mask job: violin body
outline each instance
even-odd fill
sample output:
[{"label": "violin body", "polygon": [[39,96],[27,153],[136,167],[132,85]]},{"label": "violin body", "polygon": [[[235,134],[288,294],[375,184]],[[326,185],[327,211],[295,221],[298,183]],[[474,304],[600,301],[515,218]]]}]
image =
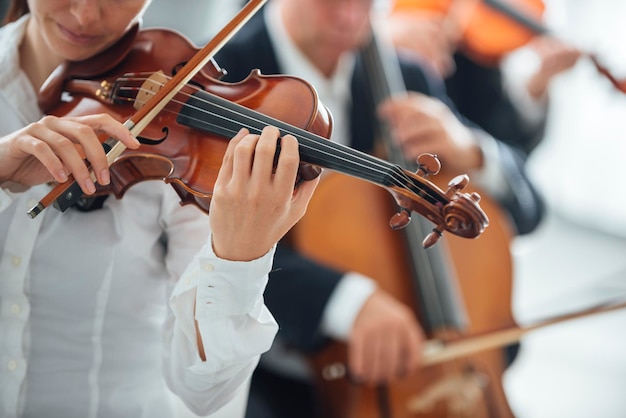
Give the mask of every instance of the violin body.
[{"label": "violin body", "polygon": [[[185,123],[183,116],[190,114],[185,108],[191,97],[200,91],[210,93],[280,120],[287,120],[293,125],[325,137],[330,136],[331,124],[330,115],[318,105],[316,93],[311,86],[295,78],[279,76],[264,76],[256,71],[241,83],[224,83],[214,78],[221,75],[222,70],[214,62],[194,78],[141,133],[140,141],[145,143],[135,150],[128,149],[110,165],[111,183],[107,187],[99,186],[96,195],[113,194],[120,199],[133,184],[147,180],[163,180],[176,190],[183,204],[193,204],[208,213],[214,183],[230,137],[236,133],[222,135],[195,128],[192,123]],[[68,79],[64,84],[62,99],[48,109],[47,113],[60,116],[108,113],[121,122],[125,121],[136,111],[137,95],[151,83],[145,81],[156,71],[161,70],[164,75],[156,78],[155,83],[164,83],[198,51],[188,40],[175,32],[159,29],[149,29],[140,32],[125,57],[110,70],[95,74],[88,79]]]}]

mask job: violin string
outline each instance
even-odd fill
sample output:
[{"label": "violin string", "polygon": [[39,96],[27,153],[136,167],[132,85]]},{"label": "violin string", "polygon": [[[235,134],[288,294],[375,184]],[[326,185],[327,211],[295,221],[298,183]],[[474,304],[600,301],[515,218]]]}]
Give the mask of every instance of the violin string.
[{"label": "violin string", "polygon": [[[427,187],[418,184],[415,179],[401,170],[393,170],[394,165],[366,154],[367,160],[357,151],[328,140],[320,136],[277,120],[273,120],[278,124],[288,133],[293,135],[297,138],[306,139],[316,143],[317,147],[313,147],[304,142],[300,142],[300,146],[307,149],[321,152],[328,156],[338,158],[346,163],[366,168],[372,169],[380,174],[387,174],[395,185],[399,187],[417,194],[422,198],[428,198],[432,201],[439,202],[444,205],[447,203],[445,198]],[[193,97],[197,100],[216,107],[226,112],[222,114],[207,112],[205,109],[190,105],[186,102],[174,99],[171,101],[184,106],[190,106],[199,112],[205,113],[210,116],[220,117],[231,122],[240,122],[240,119],[229,119],[225,116],[229,113],[238,116],[244,116],[256,123],[267,123],[258,118],[258,112],[232,102],[222,99],[232,108],[227,108],[223,105],[183,92],[178,92],[187,99]],[[119,90],[147,91],[141,87],[126,87],[122,86]],[[125,79],[131,81],[145,81],[145,78],[134,78],[126,77]],[[258,129],[251,125],[243,126],[251,130]],[[207,124],[206,120],[195,118],[203,124]],[[207,93],[212,97],[218,97],[212,94]],[[133,101],[132,97],[125,100]],[[349,157],[356,157],[356,161]],[[146,92],[153,94],[150,90]],[[236,131],[230,132],[234,135]]]},{"label": "violin string", "polygon": [[[226,110],[232,114],[245,117],[261,125],[264,121],[259,119],[255,120],[250,114],[246,115],[234,109],[227,109],[214,102],[209,101],[202,98],[185,93],[178,93],[185,96],[185,99],[192,97],[199,101],[213,106],[222,110]],[[329,142],[324,138],[319,137],[318,141],[317,136],[307,131],[297,131],[298,128],[283,127],[285,132],[293,135],[297,137],[301,137],[305,135],[314,137],[322,149],[320,151],[324,152],[324,148],[331,150],[333,146],[328,146]],[[228,113],[219,114],[210,112],[203,108],[178,100],[171,101],[208,115],[218,117],[231,122],[241,122],[241,119],[229,119],[225,116]],[[189,117],[205,125],[223,126],[207,122],[206,118],[197,118]],[[247,128],[252,132],[256,132],[259,128],[249,124],[242,123],[241,125]],[[309,147],[306,142],[299,144],[304,148],[318,150],[318,148]],[[343,161],[355,163],[355,161],[344,157]],[[374,169],[380,173],[385,172],[381,169],[377,169],[374,163]],[[251,110],[242,106],[240,107],[249,113]],[[237,131],[233,129],[229,131],[234,135]],[[330,152],[326,152],[325,155],[334,155]],[[352,156],[359,158],[358,154]],[[141,88],[133,88],[141,91]],[[368,167],[364,164],[360,164],[364,167]],[[129,102],[134,99],[128,98]]]},{"label": "violin string", "polygon": [[[221,110],[226,110],[238,116],[244,116],[256,123],[263,123],[264,121],[254,119],[253,115],[245,115],[241,112],[238,113],[236,109],[227,109],[214,102],[209,101],[199,97],[194,96],[195,99],[206,104],[209,104]],[[333,145],[330,145],[329,141],[324,138],[318,137],[317,141],[322,149],[308,146],[306,142],[299,144],[304,148],[323,152],[327,155],[334,156],[331,152],[325,151],[325,149],[331,150]],[[227,113],[220,114],[208,112],[203,108],[198,107],[185,102],[178,101],[177,103],[187,106],[199,112],[204,113],[230,121],[234,121],[236,120],[226,118]],[[282,126],[284,131],[297,137],[310,136],[316,137],[307,131],[297,131],[296,129],[289,126]],[[359,156],[355,154],[357,161],[343,156],[343,161],[353,163],[351,164],[358,163]],[[251,125],[242,124],[251,131],[260,129]],[[206,125],[213,125],[205,120],[206,119],[194,118]],[[376,163],[374,163],[374,169],[379,173],[385,173],[382,169],[376,167]],[[250,109],[241,106],[241,109],[250,114]],[[367,167],[364,163],[360,163],[362,167]],[[182,92],[188,97],[192,97],[192,96]],[[398,186],[403,183],[398,182]],[[240,118],[236,121],[241,122]],[[234,130],[230,133],[235,134]],[[406,177],[404,181],[408,180]],[[214,125],[218,126],[222,125]]]}]

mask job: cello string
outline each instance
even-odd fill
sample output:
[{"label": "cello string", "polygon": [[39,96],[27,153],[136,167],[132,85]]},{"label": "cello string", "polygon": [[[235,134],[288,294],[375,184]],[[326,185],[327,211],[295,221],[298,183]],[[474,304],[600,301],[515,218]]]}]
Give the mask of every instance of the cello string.
[{"label": "cello string", "polygon": [[[392,51],[385,50],[386,54],[384,61],[381,55],[383,51],[378,43],[382,40],[376,37],[379,29],[372,24],[372,38],[365,48],[360,52],[364,60],[366,74],[368,74],[375,106],[387,99],[401,94],[406,95],[406,90],[396,56],[392,55]],[[421,274],[417,270],[415,279],[420,283],[419,290],[426,294],[421,295],[426,304],[426,320],[435,318],[440,325],[445,323],[445,315],[441,303],[442,297],[435,282],[436,278],[432,263],[432,259],[427,252],[419,266],[414,266]],[[377,124],[380,130],[381,138],[387,152],[387,158],[396,163],[406,164],[407,160],[401,148],[396,145],[397,141],[393,136],[389,126],[377,117]],[[422,226],[416,224],[413,229],[425,236]],[[424,324],[432,328],[434,324]],[[427,305],[431,305],[429,310]],[[386,63],[388,67],[384,67]],[[407,239],[411,239],[410,235]]]},{"label": "cello string", "polygon": [[[394,51],[390,42],[383,46],[385,32],[381,21],[377,20],[371,23],[372,34],[371,40],[361,52],[365,65],[365,71],[369,76],[374,105],[378,105],[389,98],[407,94],[398,58]],[[452,293],[452,280],[458,280],[444,264],[450,261],[442,252],[442,247],[437,247],[438,253],[424,252],[419,264],[414,266],[415,275],[414,279],[418,284],[419,291],[427,293],[421,297],[424,302],[424,309],[431,312],[431,318],[439,316],[438,323],[440,327],[452,324],[459,331],[456,318],[447,317],[444,307],[445,301],[458,305],[462,298],[453,298],[457,295]],[[400,164],[407,164],[408,160],[392,134],[389,125],[377,118],[382,140],[391,161]],[[465,375],[468,364],[459,358],[441,365],[446,376]],[[413,233],[424,237],[426,226],[422,219],[405,229],[409,245],[413,237],[408,234]],[[486,399],[489,395],[485,385],[481,385],[485,403],[489,408],[490,402]],[[435,269],[435,262],[444,263],[440,270]],[[435,326],[432,322],[429,326],[432,332],[436,332]],[[444,299],[443,293],[446,289],[450,290]],[[420,251],[416,247],[412,251]]]}]

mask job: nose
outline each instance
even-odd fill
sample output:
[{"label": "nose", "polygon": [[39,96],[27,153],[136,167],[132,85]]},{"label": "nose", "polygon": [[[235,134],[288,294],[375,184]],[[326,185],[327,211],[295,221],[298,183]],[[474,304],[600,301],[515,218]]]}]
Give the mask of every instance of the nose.
[{"label": "nose", "polygon": [[73,0],[71,6],[71,12],[77,20],[82,26],[86,26],[100,19],[101,15],[101,7],[100,0]]},{"label": "nose", "polygon": [[363,26],[364,22],[367,22],[372,3],[372,0],[342,0],[335,3],[335,11],[338,21],[347,28],[357,28]]}]

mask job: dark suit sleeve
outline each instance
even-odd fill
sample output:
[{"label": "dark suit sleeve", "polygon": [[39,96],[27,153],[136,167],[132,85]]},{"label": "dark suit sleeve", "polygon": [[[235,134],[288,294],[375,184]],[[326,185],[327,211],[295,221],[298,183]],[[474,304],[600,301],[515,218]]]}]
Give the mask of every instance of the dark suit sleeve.
[{"label": "dark suit sleeve", "polygon": [[319,329],[323,313],[328,300],[344,273],[326,267],[303,256],[282,241],[278,246],[274,260],[274,268],[270,275],[270,279],[265,292],[265,302],[275,317],[279,325],[279,335],[284,342],[301,350],[308,351],[314,350],[322,345],[325,341],[325,337],[321,334]]},{"label": "dark suit sleeve", "polygon": [[[527,155],[522,144],[517,143],[513,144],[505,142],[498,137],[494,137],[498,145],[500,158],[499,162],[509,189],[506,195],[498,198],[498,202],[508,213],[513,223],[514,228],[519,235],[530,233],[537,227],[543,218],[545,207],[542,198],[529,179],[525,171],[525,163]],[[447,94],[445,85],[440,80],[419,67],[414,63],[402,62],[403,75],[408,90],[418,91],[439,99],[448,105],[467,126],[483,131],[487,135],[491,135],[460,112],[455,104]]]},{"label": "dark suit sleeve", "polygon": [[459,112],[493,136],[510,145],[528,154],[536,147],[545,132],[545,119],[536,123],[528,123],[517,108],[504,88],[502,73],[497,65],[483,65],[458,52],[454,57],[457,69],[445,82],[448,95],[455,104]]}]

